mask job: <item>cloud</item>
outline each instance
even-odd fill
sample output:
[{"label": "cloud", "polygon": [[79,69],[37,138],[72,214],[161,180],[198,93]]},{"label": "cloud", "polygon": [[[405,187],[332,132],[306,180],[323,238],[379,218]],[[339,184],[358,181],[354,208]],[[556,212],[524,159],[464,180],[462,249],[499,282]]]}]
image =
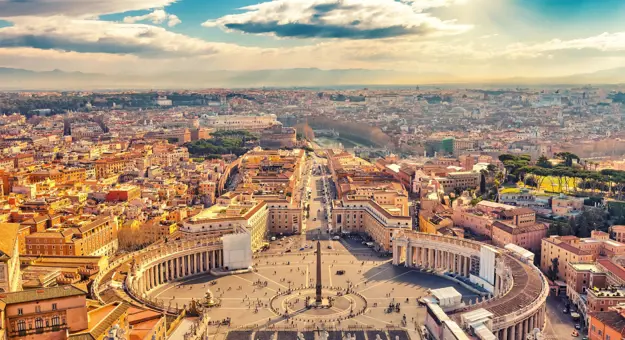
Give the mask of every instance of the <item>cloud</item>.
[{"label": "cloud", "polygon": [[625,32],[621,32],[611,33],[605,32],[595,36],[568,40],[554,39],[541,43],[532,44],[520,43],[509,45],[503,52],[506,56],[514,58],[531,58],[540,57],[555,51],[574,50],[594,50],[604,52],[620,52],[625,51]]},{"label": "cloud", "polygon": [[30,47],[47,50],[74,51],[88,53],[130,54],[153,58],[163,58],[175,56],[184,57],[188,56],[211,55],[227,49],[238,49],[237,45],[207,42],[203,40],[171,32],[161,27],[144,24],[136,24],[120,23],[96,20],[74,19],[59,16],[46,18],[32,17],[24,17],[13,19],[15,26],[0,28],[0,47]]},{"label": "cloud", "polygon": [[44,17],[61,15],[71,17],[79,17],[83,18],[94,17],[105,14],[122,13],[129,11],[144,10],[155,8],[162,8],[176,1],[177,0],[0,0],[0,18],[6,18],[26,16],[35,16]]},{"label": "cloud", "polygon": [[124,17],[123,22],[126,23],[134,23],[142,21],[146,21],[150,22],[154,24],[161,24],[166,22],[169,27],[173,27],[182,22],[177,16],[173,14],[169,14],[163,9],[156,9],[152,12],[144,15],[138,16],[130,16]]},{"label": "cloud", "polygon": [[271,34],[279,37],[308,38],[374,39],[407,36],[415,36],[419,37],[446,34],[457,34],[469,30],[472,26],[458,24],[454,21],[444,21],[424,11],[431,8],[447,5],[458,2],[454,0],[435,0],[398,2],[394,0],[274,0],[255,5],[243,7],[244,13],[227,15],[217,19],[204,22],[204,27],[219,27],[225,30],[237,31],[253,34]]}]

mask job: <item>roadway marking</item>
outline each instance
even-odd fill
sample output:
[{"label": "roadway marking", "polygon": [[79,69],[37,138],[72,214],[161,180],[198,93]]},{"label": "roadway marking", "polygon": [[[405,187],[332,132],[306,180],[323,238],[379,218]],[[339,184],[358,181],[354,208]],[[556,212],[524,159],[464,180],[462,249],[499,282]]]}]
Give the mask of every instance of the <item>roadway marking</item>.
[{"label": "roadway marking", "polygon": [[357,293],[361,293],[377,286],[393,280],[401,276],[405,275],[409,273],[414,272],[414,270],[410,270],[406,272],[393,277],[385,281],[382,281],[378,283],[368,287],[363,290],[362,290]]},{"label": "roadway marking", "polygon": [[288,287],[281,284],[260,274],[257,272],[255,272],[253,273],[261,277],[278,285],[286,289],[288,289]]},{"label": "roadway marking", "polygon": [[[386,268],[381,271],[375,274],[368,278],[366,278],[363,280],[357,283],[357,285],[358,285],[367,281],[368,281],[373,278],[389,270],[391,268]],[[373,268],[377,268],[377,265],[376,267]]]},{"label": "roadway marking", "polygon": [[[364,323],[360,321],[355,318],[350,319],[352,320],[359,323],[363,325],[369,326],[369,324],[365,323]],[[364,316],[366,315],[361,315]]]},{"label": "roadway marking", "polygon": [[332,265],[328,266],[329,279],[330,287],[332,287],[333,286],[332,281],[332,272],[331,274]]},{"label": "roadway marking", "polygon": [[368,318],[372,320],[384,323],[391,325],[393,325],[393,323],[386,322],[386,321],[370,317],[364,314],[361,314],[361,316]]},{"label": "roadway marking", "polygon": [[[235,277],[250,283],[254,284],[254,282],[250,280],[248,280],[237,275],[232,275],[232,277]],[[277,292],[276,290],[268,287],[262,287],[272,291]],[[253,288],[256,289],[256,287]]]}]

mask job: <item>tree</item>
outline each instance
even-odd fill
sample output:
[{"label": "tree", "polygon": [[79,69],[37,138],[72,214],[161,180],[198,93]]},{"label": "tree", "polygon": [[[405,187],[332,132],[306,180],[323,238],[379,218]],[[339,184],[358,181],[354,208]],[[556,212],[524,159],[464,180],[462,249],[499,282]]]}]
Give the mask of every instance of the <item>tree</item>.
[{"label": "tree", "polygon": [[559,269],[559,263],[558,258],[553,258],[551,261],[551,265],[548,269],[547,273],[547,277],[552,281],[558,280],[557,279],[557,277]]},{"label": "tree", "polygon": [[580,160],[578,156],[569,152],[560,152],[562,153],[557,153],[556,152],[555,157],[564,161],[565,166],[570,167],[574,166],[573,165],[573,160],[575,160],[578,164]]},{"label": "tree", "polygon": [[520,172],[521,169],[529,165],[531,158],[529,155],[519,155],[519,156],[508,154],[502,154],[497,158],[503,163],[506,170],[506,180],[517,182],[519,179],[519,175],[523,175]]},{"label": "tree", "polygon": [[553,166],[552,164],[546,156],[542,155],[538,158],[538,159],[536,163],[537,166],[543,168],[552,168]]},{"label": "tree", "polygon": [[486,173],[488,173],[484,170],[481,171],[480,188],[480,193],[483,194],[486,192]]}]

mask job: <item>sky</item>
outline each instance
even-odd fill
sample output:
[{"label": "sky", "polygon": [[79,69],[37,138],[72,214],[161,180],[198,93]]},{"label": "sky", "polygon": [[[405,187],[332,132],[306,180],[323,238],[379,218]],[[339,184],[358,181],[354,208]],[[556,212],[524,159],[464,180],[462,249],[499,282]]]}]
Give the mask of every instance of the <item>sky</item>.
[{"label": "sky", "polygon": [[0,67],[19,68],[40,71],[58,69],[71,72],[150,75],[171,72],[226,70],[240,71],[300,68],[389,70],[457,79],[483,80],[519,77],[555,77],[625,67],[625,0],[0,0]]}]

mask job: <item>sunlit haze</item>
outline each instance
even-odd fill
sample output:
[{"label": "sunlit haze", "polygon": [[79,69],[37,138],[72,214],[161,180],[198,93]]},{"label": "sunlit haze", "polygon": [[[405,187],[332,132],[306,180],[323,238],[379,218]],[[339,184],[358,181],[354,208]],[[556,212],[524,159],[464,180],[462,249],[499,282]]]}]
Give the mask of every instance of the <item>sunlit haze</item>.
[{"label": "sunlit haze", "polygon": [[[284,0],[263,1],[253,0],[88,0],[22,1],[0,0],[0,67],[44,71],[55,70],[100,74],[150,76],[150,81],[164,80],[173,72],[191,72],[224,70],[239,71],[313,68],[327,71],[353,69],[388,71],[371,77],[371,83],[398,84],[472,82],[575,82],[575,78],[566,77],[622,67],[625,63],[625,2],[618,0]],[[616,83],[623,74],[623,69],[600,74],[589,80]],[[286,85],[302,83],[298,75],[286,72],[269,85]],[[344,83],[348,80],[338,72],[321,77],[318,82]]]}]

